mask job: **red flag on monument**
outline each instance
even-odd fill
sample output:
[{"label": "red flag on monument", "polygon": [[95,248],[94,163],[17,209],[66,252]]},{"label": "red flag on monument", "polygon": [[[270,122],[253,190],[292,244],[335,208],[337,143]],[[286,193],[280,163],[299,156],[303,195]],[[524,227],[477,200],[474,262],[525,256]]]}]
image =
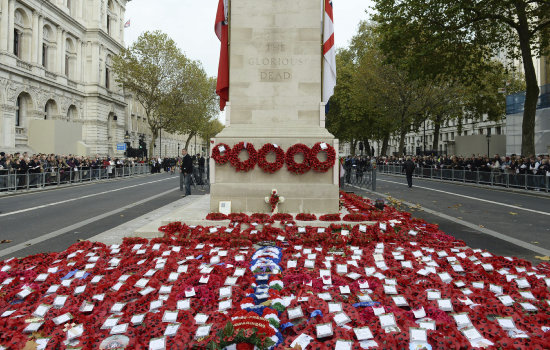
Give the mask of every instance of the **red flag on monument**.
[{"label": "red flag on monument", "polygon": [[220,98],[220,110],[224,110],[226,103],[229,99],[229,63],[228,40],[228,0],[219,0],[215,23],[215,32],[218,38],[221,42],[221,46],[217,81],[216,92]]},{"label": "red flag on monument", "polygon": [[327,103],[334,92],[334,88],[336,84],[336,55],[334,41],[334,28],[333,11],[332,0],[325,0],[324,20],[323,43],[324,43],[323,48],[324,63],[323,68],[323,102]]}]

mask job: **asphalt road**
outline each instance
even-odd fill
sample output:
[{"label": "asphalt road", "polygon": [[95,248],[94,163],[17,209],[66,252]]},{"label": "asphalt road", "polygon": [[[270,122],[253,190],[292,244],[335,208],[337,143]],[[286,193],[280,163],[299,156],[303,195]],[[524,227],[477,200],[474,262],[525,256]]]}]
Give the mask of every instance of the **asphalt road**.
[{"label": "asphalt road", "polygon": [[[25,256],[39,253],[64,250],[80,239],[87,239],[168,204],[181,198],[178,174],[172,175],[162,173],[131,178],[119,179],[107,182],[101,182],[78,186],[72,186],[45,191],[0,198],[0,241],[9,239],[10,243],[0,244],[0,259],[16,256]],[[33,242],[32,240],[48,238],[53,237],[42,242]]]},{"label": "asphalt road", "polygon": [[[488,230],[496,232],[510,238],[519,240],[531,246],[550,250],[550,197],[534,193],[520,193],[486,187],[476,187],[457,183],[434,181],[414,178],[411,190],[406,185],[405,176],[398,176],[377,174],[376,192],[390,196],[395,199],[412,203],[413,207],[404,205],[402,209],[410,212],[415,216],[440,225],[443,231],[465,241],[470,247],[486,249],[498,255],[520,257],[534,262],[539,261],[535,256],[544,256],[544,254],[527,249],[504,239],[500,239],[482,232]],[[377,194],[351,187],[347,190],[358,192],[370,198],[379,198]],[[443,215],[439,215],[420,210],[416,207],[417,205]]]},{"label": "asphalt road", "polygon": [[[121,179],[0,198],[0,241],[7,240],[12,242],[0,245],[0,259],[16,256],[25,256],[39,253],[63,250],[79,240],[92,237],[180,199],[178,175],[157,174],[133,178]],[[412,203],[411,207],[405,206],[401,208],[430,222],[439,224],[443,231],[465,241],[470,247],[487,249],[497,255],[520,257],[534,262],[538,261],[536,257],[545,255],[534,251],[529,247],[538,247],[550,252],[550,197],[469,186],[455,183],[413,179],[413,189],[407,188],[404,176],[379,175],[377,183],[377,192]],[[347,190],[356,192],[375,199],[380,195],[349,186]],[[504,235],[502,240],[483,231],[489,230]],[[417,204],[431,212],[417,209]],[[514,239],[524,242],[522,248]]]}]

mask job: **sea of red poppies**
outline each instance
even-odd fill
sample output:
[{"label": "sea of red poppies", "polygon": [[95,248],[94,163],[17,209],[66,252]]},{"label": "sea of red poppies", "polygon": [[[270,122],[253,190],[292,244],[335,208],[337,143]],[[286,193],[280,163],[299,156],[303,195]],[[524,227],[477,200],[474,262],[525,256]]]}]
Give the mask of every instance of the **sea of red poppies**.
[{"label": "sea of red poppies", "polygon": [[[479,347],[498,349],[550,349],[550,264],[542,263],[537,266],[517,258],[496,256],[485,250],[468,248],[464,243],[440,231],[438,227],[388,206],[378,211],[369,200],[347,193],[341,193],[341,203],[350,213],[327,227],[299,226],[290,214],[231,214],[229,226],[195,227],[178,222],[159,228],[164,237],[153,239],[125,238],[122,244],[107,246],[100,243],[80,242],[59,253],[42,254],[0,262],[0,349],[254,349],[463,349]],[[322,218],[327,221],[339,219],[340,215],[329,213]],[[357,218],[376,222],[372,226],[354,222]]]}]

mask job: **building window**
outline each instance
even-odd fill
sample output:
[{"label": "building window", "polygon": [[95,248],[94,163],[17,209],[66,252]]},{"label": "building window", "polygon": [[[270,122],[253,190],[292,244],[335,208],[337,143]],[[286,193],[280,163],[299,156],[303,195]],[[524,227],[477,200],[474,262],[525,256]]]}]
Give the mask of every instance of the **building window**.
[{"label": "building window", "polygon": [[496,135],[500,135],[502,134],[502,130],[500,126],[499,126],[495,128]]},{"label": "building window", "polygon": [[454,140],[454,132],[451,132],[451,140]]},{"label": "building window", "polygon": [[463,133],[465,137],[466,136],[468,135],[468,131],[464,131]]},{"label": "building window", "polygon": [[491,134],[491,128],[487,128],[487,135],[490,136]]},{"label": "building window", "polygon": [[107,15],[107,33],[110,34],[111,34],[111,22],[110,15]]},{"label": "building window", "polygon": [[108,89],[110,89],[110,70],[107,66],[105,72],[105,87]]},{"label": "building window", "polygon": [[46,104],[44,108],[44,120],[47,120],[48,118],[48,104]]},{"label": "building window", "polygon": [[21,126],[21,96],[18,96],[16,102],[16,109],[15,122],[15,126],[17,127]]},{"label": "building window", "polygon": [[479,129],[479,135],[483,135],[484,134],[483,129]]},{"label": "building window", "polygon": [[13,52],[15,56],[20,57],[20,45],[21,33],[18,29],[14,29],[14,52]]},{"label": "building window", "polygon": [[71,13],[72,7],[72,0],[67,0],[67,7],[69,11],[69,13]]},{"label": "building window", "polygon": [[66,54],[65,57],[65,73],[66,77],[69,77],[70,67],[70,60],[69,55]]},{"label": "building window", "polygon": [[42,50],[43,48],[42,55],[42,66],[45,68],[47,68],[47,62],[48,48],[47,44],[43,44]]}]

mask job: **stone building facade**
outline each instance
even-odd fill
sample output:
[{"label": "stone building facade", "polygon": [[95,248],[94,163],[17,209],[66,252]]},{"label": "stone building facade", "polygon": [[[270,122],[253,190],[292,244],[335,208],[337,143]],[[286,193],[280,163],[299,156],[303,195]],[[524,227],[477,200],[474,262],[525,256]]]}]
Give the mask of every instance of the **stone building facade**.
[{"label": "stone building facade", "polygon": [[[117,151],[117,144],[130,141],[135,148],[140,135],[148,142],[151,136],[139,104],[132,100],[116,82],[111,70],[112,59],[124,46],[125,7],[131,0],[0,0],[0,150],[5,152],[26,151],[33,153],[44,153],[122,155],[124,151]],[[177,144],[182,144],[184,137],[165,134],[163,138],[163,154],[174,155],[178,152]],[[160,154],[160,145],[155,153]]]},{"label": "stone building facade", "polygon": [[[115,82],[110,70],[111,59],[123,46],[124,19],[126,0],[1,0],[0,35],[0,148],[7,151],[25,149],[42,152],[64,149],[68,153],[115,154],[117,142],[123,142],[126,104],[122,88]],[[63,134],[81,130],[81,136],[76,144]]]}]

